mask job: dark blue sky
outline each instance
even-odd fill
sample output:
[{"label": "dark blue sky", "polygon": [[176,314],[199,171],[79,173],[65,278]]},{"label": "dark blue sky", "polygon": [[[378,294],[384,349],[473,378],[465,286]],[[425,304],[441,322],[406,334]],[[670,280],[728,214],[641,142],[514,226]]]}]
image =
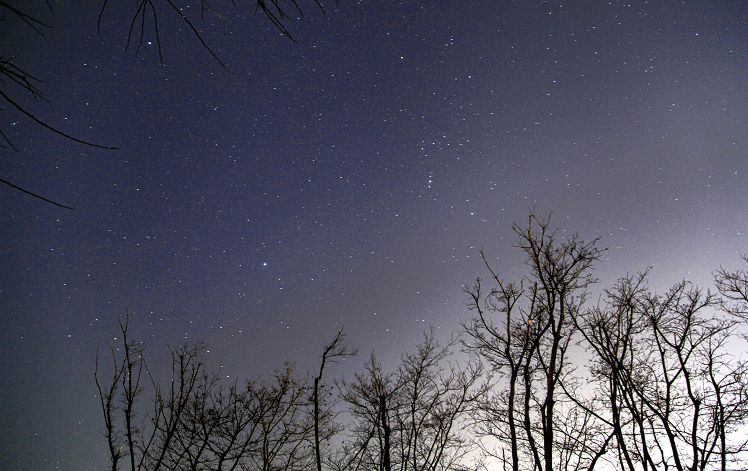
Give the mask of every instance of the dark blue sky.
[{"label": "dark blue sky", "polygon": [[52,26],[42,38],[4,12],[2,54],[39,78],[48,102],[34,102],[7,83],[0,84],[39,117],[80,138],[120,147],[115,152],[94,149],[54,136],[3,104],[1,127],[19,150],[2,149],[0,177],[77,208],[69,212],[0,186],[0,370],[1,469],[98,469],[107,461],[92,373],[97,345],[104,346],[116,335],[116,315],[129,308],[133,330],[143,340],[155,366],[164,360],[165,345],[200,338],[210,344],[209,362],[234,377],[261,374],[289,359],[304,367],[342,324],[362,353],[374,349],[393,359],[430,325],[447,335],[467,316],[462,286],[483,272],[477,251],[483,246],[505,274],[519,276],[523,268],[512,245],[511,223],[524,221],[530,208],[553,212],[556,225],[610,247],[597,272],[603,283],[652,265],[654,286],[686,278],[708,283],[713,268],[738,265],[748,231],[748,10],[738,1],[686,2],[341,2],[322,15],[309,4],[304,18],[287,24],[297,42],[290,42],[246,5],[201,18],[195,5],[186,10],[228,70],[216,63],[174,13],[158,1],[164,63],[160,65],[153,30],[146,29],[141,51],[124,51],[131,3],[111,4],[96,35],[97,8],[60,4],[52,16],[41,1],[36,13]]}]

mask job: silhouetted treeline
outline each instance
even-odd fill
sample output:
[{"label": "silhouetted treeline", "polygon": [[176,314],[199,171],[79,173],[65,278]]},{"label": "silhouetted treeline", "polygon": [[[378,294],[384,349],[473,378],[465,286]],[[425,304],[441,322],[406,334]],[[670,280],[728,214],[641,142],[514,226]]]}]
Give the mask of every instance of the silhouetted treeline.
[{"label": "silhouetted treeline", "polygon": [[226,382],[205,368],[199,346],[171,349],[172,378],[163,386],[148,371],[142,345],[129,337],[126,317],[120,321],[122,344],[110,347],[110,365],[106,373],[97,360],[96,376],[112,470],[455,470],[480,469],[529,470],[663,470],[694,471],[743,469],[748,455],[748,365],[741,355],[748,340],[745,327],[748,320],[748,271],[719,268],[714,274],[716,292],[707,291],[681,280],[663,294],[648,289],[646,272],[622,278],[595,304],[586,300],[595,264],[602,252],[595,243],[553,233],[548,220],[531,214],[526,225],[514,227],[529,270],[521,280],[508,281],[484,258],[488,276],[466,289],[472,316],[464,321],[461,332],[444,344],[429,331],[398,364],[387,369],[373,353],[363,368],[344,381],[330,382],[325,378],[326,366],[356,353],[346,342],[342,330],[320,351],[318,372],[310,379],[287,366],[268,378]]}]

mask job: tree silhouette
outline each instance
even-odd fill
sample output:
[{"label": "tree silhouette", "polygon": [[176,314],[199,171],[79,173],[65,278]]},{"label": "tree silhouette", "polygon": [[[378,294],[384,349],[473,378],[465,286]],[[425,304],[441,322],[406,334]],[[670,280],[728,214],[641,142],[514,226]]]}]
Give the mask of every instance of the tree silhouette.
[{"label": "tree silhouette", "polygon": [[95,375],[112,471],[122,468],[133,470],[370,470],[393,471],[490,469],[521,470],[720,471],[743,469],[748,459],[748,361],[740,356],[745,347],[746,271],[721,268],[714,273],[717,292],[709,292],[682,280],[663,293],[652,292],[647,283],[648,271],[623,277],[602,293],[596,305],[584,302],[593,278],[593,264],[603,252],[595,244],[551,230],[550,219],[530,215],[527,227],[513,226],[529,270],[518,282],[509,282],[483,257],[490,281],[477,280],[467,291],[472,317],[463,323],[463,335],[441,344],[431,330],[395,365],[383,366],[373,352],[363,368],[332,388],[324,382],[328,365],[354,353],[340,330],[321,350],[320,362],[310,381],[287,364],[268,378],[226,382],[203,364],[200,344],[170,348],[171,375],[165,383],[155,380],[148,367],[143,344],[130,338],[127,315],[120,322],[119,345],[109,347],[110,369],[106,373],[96,360]]},{"label": "tree silhouette", "polygon": [[621,468],[626,470],[673,468],[679,471],[686,470],[727,469],[727,464],[746,451],[746,442],[739,438],[731,439],[734,432],[744,427],[748,418],[748,363],[730,354],[729,342],[735,338],[739,324],[737,320],[724,317],[715,307],[719,306],[719,298],[684,281],[676,284],[661,296],[651,292],[646,288],[646,272],[622,279],[606,293],[606,305],[591,310],[579,320],[589,350],[593,353],[591,373],[607,400],[606,415],[615,434],[616,459]]},{"label": "tree silhouette", "polygon": [[343,400],[348,404],[352,421],[348,442],[335,469],[432,470],[462,469],[461,462],[465,454],[473,448],[464,428],[467,412],[483,392],[480,381],[481,371],[477,364],[469,362],[461,366],[451,362],[456,339],[444,345],[437,342],[432,332],[426,332],[413,352],[405,354],[398,369],[387,373],[373,354],[362,372],[356,373],[351,381],[343,384],[341,388]]},{"label": "tree silhouette", "polygon": [[[514,227],[530,273],[516,284],[506,280],[483,258],[493,286],[487,290],[480,278],[468,291],[470,309],[478,315],[463,324],[467,335],[465,343],[493,371],[491,391],[481,398],[473,414],[477,436],[492,439],[483,447],[485,454],[499,461],[505,469],[593,469],[600,467],[632,471],[636,469],[721,470],[746,458],[746,438],[738,433],[748,422],[748,364],[732,352],[743,347],[739,335],[746,321],[746,272],[721,269],[714,273],[720,297],[682,280],[662,295],[648,290],[646,272],[623,278],[606,292],[599,306],[585,306],[586,290],[593,281],[592,266],[602,252],[591,242],[584,242],[573,236],[558,240],[547,219],[530,215],[527,228]],[[588,352],[587,362],[575,361],[569,353],[574,349]]]},{"label": "tree silhouette", "polygon": [[[342,327],[330,342],[323,348],[323,352],[321,356],[319,370],[313,381],[313,411],[314,433],[315,463],[318,471],[322,471],[322,456],[321,443],[324,437],[321,432],[322,426],[327,425],[328,430],[332,431],[332,428],[327,424],[323,423],[325,419],[322,408],[325,400],[323,396],[323,377],[325,369],[328,363],[336,363],[348,356],[353,356],[357,354],[356,350],[349,347],[345,342],[345,335]],[[331,404],[326,404],[329,409]]]},{"label": "tree silhouette", "polygon": [[[725,311],[743,320],[748,321],[748,271],[741,269],[733,271],[732,272],[722,267],[714,273],[716,287],[723,298],[722,306]],[[748,255],[743,255],[742,260],[748,264]]]},{"label": "tree silhouette", "polygon": [[[116,471],[125,459],[130,470],[263,470],[309,470],[315,461],[313,442],[314,418],[307,379],[295,374],[292,365],[286,365],[265,380],[250,380],[225,385],[218,375],[207,370],[202,358],[202,346],[193,344],[169,349],[171,358],[171,374],[165,384],[156,380],[147,366],[143,345],[131,339],[128,327],[129,320],[126,315],[120,322],[120,346],[110,346],[111,372],[106,382],[97,358],[94,376],[98,388],[112,470]],[[321,433],[328,436],[327,421],[320,420]]]},{"label": "tree silhouette", "polygon": [[[467,346],[485,360],[498,379],[492,394],[483,398],[475,416],[480,435],[496,438],[501,444],[498,450],[485,450],[504,462],[504,467],[520,470],[520,461],[530,461],[536,469],[556,470],[560,465],[583,467],[594,465],[605,444],[574,440],[583,437],[589,421],[588,414],[566,395],[575,379],[570,374],[575,366],[568,361],[569,350],[576,338],[577,330],[574,320],[582,308],[588,286],[595,281],[590,270],[601,253],[595,241],[585,242],[574,236],[561,239],[550,229],[550,217],[541,218],[531,213],[526,227],[514,226],[518,241],[516,246],[524,253],[530,272],[520,281],[514,284],[502,278],[489,264],[484,253],[483,258],[494,286],[486,293],[479,278],[467,292],[470,299],[469,308],[479,315],[464,324],[468,339]],[[504,444],[508,444],[510,459],[505,458]]]}]

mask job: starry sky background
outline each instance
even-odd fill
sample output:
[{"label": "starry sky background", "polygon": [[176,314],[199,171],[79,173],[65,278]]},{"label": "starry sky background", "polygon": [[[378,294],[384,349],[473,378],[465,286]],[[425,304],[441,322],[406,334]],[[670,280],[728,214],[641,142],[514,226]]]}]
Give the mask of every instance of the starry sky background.
[{"label": "starry sky background", "polygon": [[172,12],[162,6],[160,17],[164,63],[160,65],[153,31],[147,27],[140,52],[124,50],[132,2],[112,2],[96,35],[97,7],[57,2],[52,16],[41,2],[30,10],[52,25],[42,37],[6,15],[0,42],[1,53],[41,79],[47,102],[33,102],[15,91],[21,102],[43,119],[78,137],[120,147],[112,152],[79,145],[46,132],[4,104],[0,124],[19,151],[2,150],[1,176],[77,209],[69,212],[0,186],[0,424],[0,469],[100,469],[106,465],[105,441],[92,374],[97,345],[103,348],[116,336],[116,315],[129,309],[133,333],[143,340],[154,368],[165,361],[166,345],[201,339],[211,346],[206,360],[229,377],[255,376],[294,360],[303,371],[342,324],[363,355],[335,372],[342,375],[362,362],[372,348],[392,362],[430,326],[447,336],[468,316],[462,286],[483,273],[478,251],[482,246],[508,278],[522,275],[521,258],[513,247],[512,222],[525,222],[529,208],[553,212],[554,225],[610,248],[596,270],[602,286],[622,275],[654,266],[652,285],[661,287],[684,277],[705,284],[719,264],[735,268],[748,248],[748,6],[743,1],[627,2],[579,1],[341,2],[322,15],[309,4],[304,18],[287,24],[297,42],[291,42],[245,5],[200,19],[196,4],[187,10],[229,72],[219,66]]}]

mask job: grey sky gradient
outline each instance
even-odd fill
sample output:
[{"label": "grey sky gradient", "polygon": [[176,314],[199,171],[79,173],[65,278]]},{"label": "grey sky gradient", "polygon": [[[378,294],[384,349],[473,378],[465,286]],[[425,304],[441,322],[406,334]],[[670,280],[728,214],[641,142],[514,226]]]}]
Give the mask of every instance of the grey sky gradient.
[{"label": "grey sky gradient", "polygon": [[[4,106],[0,125],[20,150],[2,150],[1,177],[76,208],[68,212],[0,186],[0,371],[1,469],[101,469],[107,460],[92,374],[96,349],[116,337],[116,315],[129,308],[133,330],[145,343],[155,370],[163,366],[166,345],[199,338],[210,344],[209,362],[232,377],[262,374],[288,360],[307,368],[326,340],[345,324],[351,343],[365,353],[374,349],[393,360],[430,326],[447,336],[467,315],[462,285],[483,274],[478,252],[482,246],[507,276],[522,275],[510,224],[524,221],[530,208],[552,213],[555,225],[610,248],[596,270],[603,286],[620,276],[654,266],[652,284],[659,288],[685,277],[705,284],[718,265],[735,266],[748,247],[748,13],[745,2],[502,2],[341,2],[322,15],[310,7],[304,18],[289,24],[297,42],[284,39],[264,18],[231,8],[196,22],[229,71],[222,70],[171,12],[164,10],[160,24],[165,63],[159,64],[153,33],[147,29],[141,51],[124,51],[130,2],[110,6],[96,35],[97,8],[59,4],[53,17],[40,7],[39,14],[54,26],[41,37],[10,21],[3,24],[2,53],[40,78],[49,102],[22,102],[47,121],[76,136],[120,147],[115,152],[93,149],[58,138]],[[340,375],[361,362],[361,357],[336,372]]]}]

